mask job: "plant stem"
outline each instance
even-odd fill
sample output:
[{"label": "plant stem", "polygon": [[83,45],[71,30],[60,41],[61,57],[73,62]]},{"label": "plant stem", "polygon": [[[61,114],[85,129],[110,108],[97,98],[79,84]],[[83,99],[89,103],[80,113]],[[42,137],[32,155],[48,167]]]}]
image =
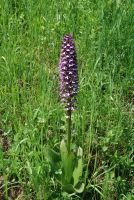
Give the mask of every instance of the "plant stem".
[{"label": "plant stem", "polygon": [[70,154],[70,150],[71,140],[71,111],[70,109],[67,113],[68,119],[67,117],[68,129],[68,137],[67,144],[68,154]]}]

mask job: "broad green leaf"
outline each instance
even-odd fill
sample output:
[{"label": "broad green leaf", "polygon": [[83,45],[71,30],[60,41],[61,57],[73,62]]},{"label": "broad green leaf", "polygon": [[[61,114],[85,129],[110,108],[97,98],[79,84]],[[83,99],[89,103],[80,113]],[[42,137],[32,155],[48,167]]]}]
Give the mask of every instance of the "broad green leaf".
[{"label": "broad green leaf", "polygon": [[55,177],[58,181],[60,184],[61,182],[62,177],[61,164],[61,158],[60,153],[57,152],[48,146],[45,148],[45,154],[51,166],[51,169]]},{"label": "broad green leaf", "polygon": [[63,190],[67,192],[67,193],[71,193],[70,194],[75,192],[75,190],[72,184],[66,184],[68,185],[63,185]]},{"label": "broad green leaf", "polygon": [[66,144],[64,140],[62,140],[60,146],[61,159],[64,170],[67,168],[68,162],[67,163],[68,159],[68,153]]},{"label": "broad green leaf", "polygon": [[83,151],[81,147],[78,148],[77,157],[77,165],[74,170],[73,173],[74,184],[72,185],[76,186],[79,181],[79,180],[82,175],[83,166],[82,161]]},{"label": "broad green leaf", "polygon": [[81,187],[75,188],[74,188],[76,193],[82,193],[84,190],[85,184],[83,183],[79,186]]},{"label": "broad green leaf", "polygon": [[72,154],[70,153],[69,155],[68,152],[67,147],[65,142],[66,141],[62,140],[60,146],[61,157],[62,165],[64,170],[63,177],[63,184],[69,184],[71,181],[73,169],[72,160],[73,162]]},{"label": "broad green leaf", "polygon": [[73,177],[72,178],[73,172],[73,156],[70,152],[70,154],[68,154],[67,162],[66,175],[65,173],[66,177],[65,175],[66,181],[67,183],[71,183],[71,181]]},{"label": "broad green leaf", "polygon": [[52,149],[51,150],[49,146],[47,146],[46,149],[46,153],[47,159],[50,160],[48,161],[52,163],[55,162],[53,163],[60,162],[60,153],[58,153]]},{"label": "broad green leaf", "polygon": [[72,194],[73,193],[82,193],[84,191],[84,187],[85,187],[84,183],[81,183],[78,188],[77,186],[76,188],[72,186],[74,185],[71,184],[63,185],[63,190],[67,192],[68,193]]}]

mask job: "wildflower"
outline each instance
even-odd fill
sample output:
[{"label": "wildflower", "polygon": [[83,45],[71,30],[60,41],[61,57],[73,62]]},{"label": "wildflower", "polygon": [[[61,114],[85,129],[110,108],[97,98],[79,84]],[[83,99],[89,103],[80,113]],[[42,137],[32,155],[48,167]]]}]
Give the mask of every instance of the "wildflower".
[{"label": "wildflower", "polygon": [[69,113],[76,108],[75,105],[76,97],[78,89],[78,75],[77,62],[75,46],[74,41],[71,35],[65,35],[64,38],[62,45],[60,60],[59,68],[60,74],[60,93],[62,102],[64,102],[65,106],[65,111],[66,109],[68,114]]}]

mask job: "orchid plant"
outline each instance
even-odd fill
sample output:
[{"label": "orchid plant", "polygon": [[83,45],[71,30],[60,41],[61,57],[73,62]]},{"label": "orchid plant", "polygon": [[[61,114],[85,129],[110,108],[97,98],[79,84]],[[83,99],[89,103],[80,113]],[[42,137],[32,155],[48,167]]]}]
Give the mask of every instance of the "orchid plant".
[{"label": "orchid plant", "polygon": [[71,141],[72,123],[72,114],[76,107],[76,97],[78,90],[78,73],[77,62],[76,51],[74,41],[72,36],[70,35],[65,35],[63,41],[61,51],[59,68],[60,80],[60,92],[61,100],[63,103],[66,112],[67,124],[67,140],[66,142],[63,138],[60,144],[59,152],[58,152],[53,149],[49,149],[48,152],[48,156],[50,164],[56,178],[62,186],[64,191],[68,192],[69,193],[79,193],[83,192],[84,188],[84,184],[81,180],[83,168],[82,159],[83,155],[83,151],[81,147],[78,147],[77,153],[73,153],[71,149],[71,145],[72,139]]}]

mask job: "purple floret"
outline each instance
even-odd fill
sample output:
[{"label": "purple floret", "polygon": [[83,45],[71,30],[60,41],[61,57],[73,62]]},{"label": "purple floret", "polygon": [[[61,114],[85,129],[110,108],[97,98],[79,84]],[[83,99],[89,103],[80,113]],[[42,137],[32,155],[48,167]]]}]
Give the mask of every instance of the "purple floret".
[{"label": "purple floret", "polygon": [[73,39],[71,35],[65,35],[64,38],[62,45],[60,60],[59,68],[60,72],[60,89],[61,99],[65,104],[65,109],[68,111],[74,110],[75,108],[76,95],[78,90],[78,75],[77,62],[75,46]]}]

